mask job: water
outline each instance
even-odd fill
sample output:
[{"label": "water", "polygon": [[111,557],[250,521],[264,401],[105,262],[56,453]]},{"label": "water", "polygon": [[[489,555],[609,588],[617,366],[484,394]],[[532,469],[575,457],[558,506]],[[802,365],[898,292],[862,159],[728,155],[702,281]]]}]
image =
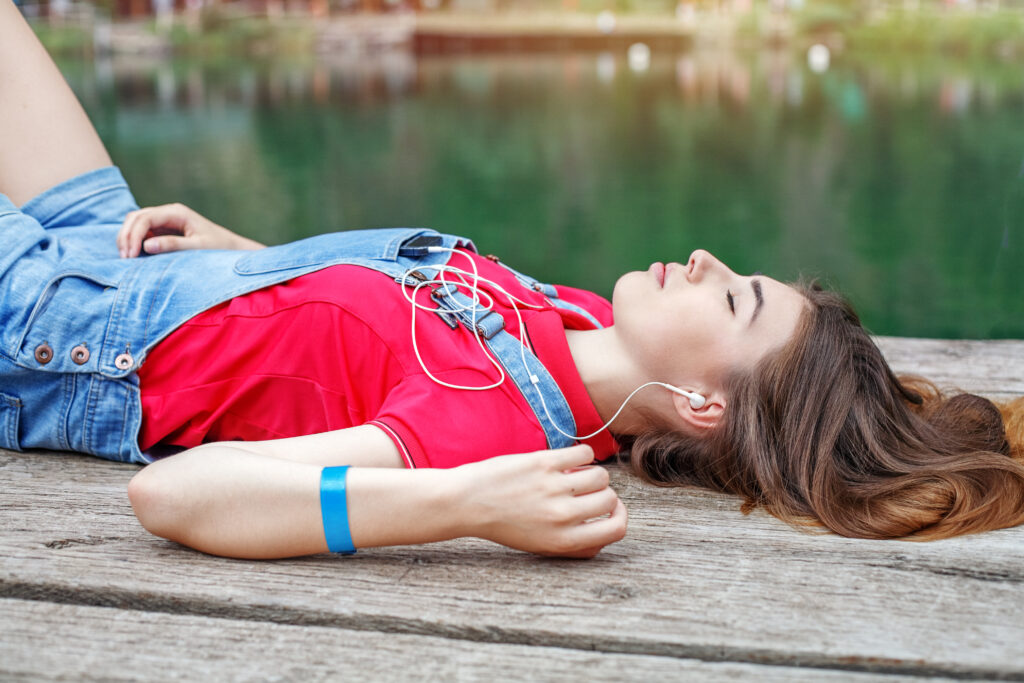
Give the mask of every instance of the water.
[{"label": "water", "polygon": [[624,54],[417,56],[405,53],[291,62],[106,61],[61,65],[142,205],[179,201],[244,234],[273,244],[333,230],[380,226],[424,225],[473,237],[480,249],[551,282],[573,283],[609,295],[617,275],[662,260],[684,260],[693,248],[706,247],[740,272],[759,270],[782,279],[816,275],[850,296],[870,329],[879,334],[965,338],[1024,337],[1024,303],[1019,284],[1024,249],[1024,73],[1009,64],[967,65],[943,60],[859,60],[833,55],[827,72],[813,73],[802,54],[652,54],[648,69],[633,72]]}]

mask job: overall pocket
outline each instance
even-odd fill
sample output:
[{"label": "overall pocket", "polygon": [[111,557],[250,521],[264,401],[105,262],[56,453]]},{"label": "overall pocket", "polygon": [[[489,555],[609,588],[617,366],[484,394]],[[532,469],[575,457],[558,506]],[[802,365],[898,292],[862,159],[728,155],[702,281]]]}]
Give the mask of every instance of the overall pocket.
[{"label": "overall pocket", "polygon": [[84,271],[61,272],[53,277],[37,300],[29,317],[19,344],[18,361],[25,367],[64,372],[87,372],[96,370],[100,352],[118,293],[116,279]]},{"label": "overall pocket", "polygon": [[22,404],[19,398],[0,392],[0,448],[17,451],[21,451],[19,436],[20,413]]}]

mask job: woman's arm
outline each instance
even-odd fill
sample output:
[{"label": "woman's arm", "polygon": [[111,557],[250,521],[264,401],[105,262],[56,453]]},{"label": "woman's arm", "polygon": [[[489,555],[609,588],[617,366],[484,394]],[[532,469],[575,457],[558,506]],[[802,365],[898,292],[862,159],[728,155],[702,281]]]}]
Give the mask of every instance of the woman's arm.
[{"label": "woman's arm", "polygon": [[[353,542],[358,547],[417,544],[473,535],[529,552],[588,558],[624,536],[627,516],[602,467],[588,466],[594,456],[587,445],[572,448],[499,457],[449,470],[428,469],[410,470],[386,467],[353,467],[348,474],[348,511]],[[129,484],[129,498],[140,521],[150,532],[208,553],[235,557],[268,558],[313,554],[327,551],[321,515],[319,485],[322,464],[309,461],[321,458],[332,464],[341,461],[341,453],[331,449],[329,435],[314,435],[322,457],[287,459],[251,450],[252,444],[230,442],[204,445],[146,466]],[[293,451],[309,436],[286,440]],[[353,443],[347,429],[335,433],[345,443]],[[364,463],[388,462],[363,452]]]},{"label": "woman's arm", "polygon": [[117,245],[122,258],[138,257],[142,251],[152,254],[190,249],[226,249],[247,250],[264,248],[263,244],[241,236],[211,221],[190,208],[179,203],[175,203],[141,209],[128,213],[116,238]]}]

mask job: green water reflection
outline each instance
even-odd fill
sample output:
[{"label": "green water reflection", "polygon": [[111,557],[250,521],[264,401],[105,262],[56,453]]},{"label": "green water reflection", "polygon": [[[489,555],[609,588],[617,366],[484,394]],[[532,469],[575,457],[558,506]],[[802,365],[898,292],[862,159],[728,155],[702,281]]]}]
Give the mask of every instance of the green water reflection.
[{"label": "green water reflection", "polygon": [[788,280],[803,274],[820,276],[849,295],[873,332],[912,336],[1024,338],[1024,301],[1017,281],[1024,254],[1021,211],[1024,207],[1024,78],[1013,65],[967,65],[935,61],[852,63],[835,58],[828,73],[812,73],[801,58],[780,53],[655,55],[647,71],[632,72],[621,54],[424,57],[398,53],[295,63],[104,62],[61,65],[143,204],[181,201],[254,238],[278,243],[326,231],[375,226],[425,225],[474,237],[480,248],[542,278],[585,286],[607,295],[621,271],[646,268],[653,260],[682,260],[696,247],[708,248],[742,273],[757,270]]}]

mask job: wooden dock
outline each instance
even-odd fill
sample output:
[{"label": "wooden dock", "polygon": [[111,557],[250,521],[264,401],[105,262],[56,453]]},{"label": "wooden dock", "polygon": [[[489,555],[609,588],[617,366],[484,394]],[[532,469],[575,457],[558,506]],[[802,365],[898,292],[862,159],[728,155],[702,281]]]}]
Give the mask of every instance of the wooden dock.
[{"label": "wooden dock", "polygon": [[[681,22],[672,17],[628,14],[616,17],[613,24],[603,27],[594,15],[583,13],[535,13],[519,15],[506,13],[493,14],[423,13],[417,15],[413,37],[414,50],[419,54],[462,52],[520,51],[624,50],[634,43],[643,43],[653,50],[676,51],[691,48],[697,36],[694,22]],[[721,39],[730,34],[731,23],[705,17],[701,24],[701,37],[706,40]]]},{"label": "wooden dock", "polygon": [[[318,556],[286,561],[237,561],[207,556],[146,534],[133,517],[124,487],[137,468],[70,454],[0,452],[0,679],[87,680],[356,680],[683,680],[852,681],[921,678],[1024,680],[1024,527],[931,543],[863,541],[795,530],[760,512],[742,516],[736,498],[697,490],[655,489],[613,467],[613,483],[630,510],[629,536],[591,561],[545,560],[471,538],[426,546],[361,551],[353,557]],[[1024,394],[1024,342],[950,342],[882,338],[881,345],[899,371],[913,371],[1000,399]]]},{"label": "wooden dock", "polygon": [[[427,12],[416,14],[360,14],[340,15],[315,23],[316,49],[321,55],[362,53],[408,45],[418,54],[474,52],[499,52],[624,50],[634,43],[643,42],[651,49],[667,51],[687,49],[694,44],[696,33],[694,24],[680,22],[669,16],[625,15],[614,19],[614,25],[602,28],[594,15],[582,13],[473,13]],[[705,42],[724,39],[735,31],[731,22],[708,18],[701,23],[701,35]]]}]

